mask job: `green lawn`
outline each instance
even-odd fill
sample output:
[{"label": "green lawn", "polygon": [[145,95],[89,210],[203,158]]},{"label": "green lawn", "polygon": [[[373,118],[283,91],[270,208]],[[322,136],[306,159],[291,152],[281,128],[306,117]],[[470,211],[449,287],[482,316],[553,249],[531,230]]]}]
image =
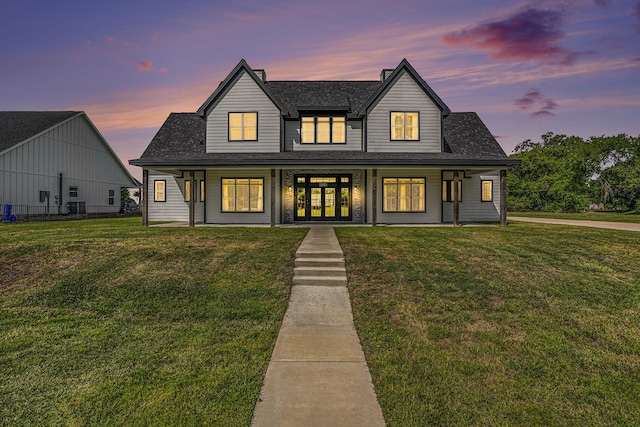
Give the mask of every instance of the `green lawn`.
[{"label": "green lawn", "polygon": [[536,211],[538,212],[509,212],[507,217],[522,217],[545,218],[563,219],[572,220],[587,220],[596,221],[619,222],[640,223],[640,213],[636,212],[629,212],[625,213],[617,212],[590,212],[568,213],[544,212]]},{"label": "green lawn", "polygon": [[461,425],[563,425],[638,425],[640,418],[640,244],[640,233],[515,223],[507,227],[419,228],[337,228],[336,232],[346,256],[350,292],[356,325],[385,418],[389,426]]},{"label": "green lawn", "polygon": [[300,229],[210,228],[142,228],[138,218],[2,225],[0,229],[0,425],[183,425],[248,426],[288,300],[295,251],[307,230]]}]

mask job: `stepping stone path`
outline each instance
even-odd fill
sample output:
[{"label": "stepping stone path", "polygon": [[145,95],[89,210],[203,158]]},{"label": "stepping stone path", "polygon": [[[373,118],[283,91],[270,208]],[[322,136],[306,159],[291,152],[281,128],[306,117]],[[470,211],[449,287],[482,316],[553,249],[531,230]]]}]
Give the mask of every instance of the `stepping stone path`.
[{"label": "stepping stone path", "polygon": [[312,227],[297,251],[290,302],[266,373],[264,385],[257,403],[251,425],[255,427],[271,426],[384,426],[385,422],[372,385],[371,378],[354,325],[348,292],[343,253],[331,226]]}]

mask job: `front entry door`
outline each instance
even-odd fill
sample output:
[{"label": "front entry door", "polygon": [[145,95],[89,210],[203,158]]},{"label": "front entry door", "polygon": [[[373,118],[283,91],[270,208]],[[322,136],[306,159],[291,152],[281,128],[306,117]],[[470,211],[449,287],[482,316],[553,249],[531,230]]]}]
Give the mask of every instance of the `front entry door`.
[{"label": "front entry door", "polygon": [[295,182],[296,206],[295,221],[347,221],[351,219],[351,177],[346,175],[329,175],[325,176],[309,175],[295,175]]}]

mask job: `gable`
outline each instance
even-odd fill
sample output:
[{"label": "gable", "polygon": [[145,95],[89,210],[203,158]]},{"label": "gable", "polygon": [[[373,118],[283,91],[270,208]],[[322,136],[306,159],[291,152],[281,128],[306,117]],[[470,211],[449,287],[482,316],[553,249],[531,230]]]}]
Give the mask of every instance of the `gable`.
[{"label": "gable", "polygon": [[76,111],[2,111],[0,114],[0,154],[21,143],[81,113]]}]

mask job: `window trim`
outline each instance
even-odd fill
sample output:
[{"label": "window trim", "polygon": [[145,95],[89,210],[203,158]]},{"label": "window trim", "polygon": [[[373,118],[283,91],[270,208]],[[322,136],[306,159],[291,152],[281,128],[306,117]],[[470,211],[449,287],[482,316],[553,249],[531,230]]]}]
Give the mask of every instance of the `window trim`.
[{"label": "window trim", "polygon": [[78,187],[77,185],[75,186],[69,186],[69,197],[72,198],[77,198],[78,196]]},{"label": "window trim", "polygon": [[[305,145],[331,145],[335,144],[342,145],[347,144],[347,121],[346,116],[342,115],[301,115],[300,120],[300,144]],[[318,118],[329,118],[329,142],[318,142]],[[314,131],[313,142],[303,142],[303,124],[305,118],[312,118]],[[336,118],[342,119],[341,123],[343,124],[343,142],[338,142],[334,141],[334,119]]]},{"label": "window trim", "polygon": [[[229,111],[227,119],[227,130],[228,142],[258,141],[258,131],[259,127],[258,118],[258,111],[245,111],[247,112],[242,111],[238,112],[239,111]],[[241,127],[242,135],[242,139],[231,139],[231,123],[230,116],[233,114],[241,114],[242,123]],[[256,121],[255,130],[255,139],[246,139],[245,136],[245,123],[244,125],[245,120],[244,118],[246,114],[255,114],[255,123]]]},{"label": "window trim", "polygon": [[[493,202],[493,180],[490,180],[486,179],[488,180],[481,180],[481,202]],[[485,199],[484,194],[485,196],[484,187],[485,183],[486,183],[490,184],[489,195],[489,199]]]},{"label": "window trim", "polygon": [[[390,141],[401,141],[420,142],[420,111],[389,111],[389,135]],[[412,139],[406,139],[406,114],[417,114],[417,134],[416,138]],[[393,121],[393,114],[404,114],[403,125],[403,134],[404,138],[400,139],[394,138],[394,134],[393,130],[394,128]]]},{"label": "window trim", "polygon": [[[166,180],[154,180],[154,202],[166,202],[167,197],[166,192],[167,187],[166,186]],[[158,183],[163,183],[163,187],[162,195],[163,195],[162,199],[158,199],[158,191],[157,187]]]},{"label": "window trim", "polygon": [[[426,213],[427,209],[427,182],[426,177],[417,177],[413,176],[411,177],[382,177],[382,212],[387,213]],[[385,181],[389,179],[395,179],[396,181],[396,207],[399,207],[398,198],[398,194],[397,187],[399,184],[398,180],[403,179],[407,179],[411,180],[410,185],[410,203],[412,209],[413,207],[413,180],[422,180],[423,192],[423,210],[415,210],[411,209],[402,211],[397,209],[395,210],[389,210],[386,205],[387,201]]]},{"label": "window trim", "polygon": [[[442,201],[444,203],[452,203],[454,202],[452,194],[453,186],[454,179],[443,179],[442,181],[443,187],[446,182],[447,187],[445,193],[441,195]],[[462,203],[463,200],[462,195],[462,179],[459,179],[458,184],[458,203]],[[442,196],[446,194],[446,199]],[[441,186],[441,193],[443,189]]]},{"label": "window trim", "polygon": [[190,188],[190,181],[188,178],[184,180],[184,200],[185,202],[189,202],[190,197],[191,193]]},{"label": "window trim", "polygon": [[[221,213],[265,213],[265,197],[264,193],[265,181],[266,181],[264,177],[221,177],[220,182],[221,186],[220,197],[220,209]],[[237,193],[236,188],[238,180],[249,180],[248,205],[248,210],[237,210]],[[261,193],[262,197],[261,210],[251,210],[251,180],[259,180],[263,183],[261,183],[262,191]],[[224,210],[224,180],[234,180],[234,210]]]},{"label": "window trim", "polygon": [[114,205],[115,203],[115,190],[111,189],[109,189],[108,192],[108,204],[110,205]]},{"label": "window trim", "polygon": [[204,179],[203,179],[201,180],[200,181],[200,202],[205,202],[205,197],[206,195],[205,190],[206,188]]}]

